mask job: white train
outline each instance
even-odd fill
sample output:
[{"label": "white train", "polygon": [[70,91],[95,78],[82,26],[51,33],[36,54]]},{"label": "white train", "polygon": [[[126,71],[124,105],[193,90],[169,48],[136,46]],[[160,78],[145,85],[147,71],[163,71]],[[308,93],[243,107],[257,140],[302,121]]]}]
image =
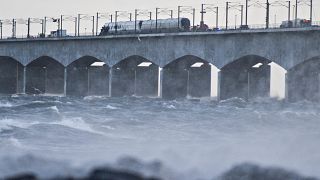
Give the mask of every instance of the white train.
[{"label": "white train", "polygon": [[172,18],[168,19],[162,19],[154,20],[145,20],[137,21],[136,25],[134,21],[128,21],[120,22],[114,23],[116,22],[107,23],[103,26],[101,31],[100,34],[101,36],[111,34],[117,34],[115,33],[124,34],[135,33],[135,32],[139,33],[143,33],[162,32],[186,31],[190,31],[190,20],[187,18],[179,18],[179,22],[177,18]]}]

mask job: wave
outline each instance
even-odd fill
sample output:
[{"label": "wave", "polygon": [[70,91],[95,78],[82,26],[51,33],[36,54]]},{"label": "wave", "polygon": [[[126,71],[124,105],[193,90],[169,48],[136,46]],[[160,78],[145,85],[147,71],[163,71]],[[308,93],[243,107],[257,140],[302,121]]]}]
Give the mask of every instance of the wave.
[{"label": "wave", "polygon": [[65,126],[66,127],[83,131],[95,134],[103,135],[107,135],[105,133],[98,131],[94,130],[91,125],[85,122],[82,118],[83,117],[68,117],[70,118],[63,117],[61,121],[52,122],[48,124]]}]

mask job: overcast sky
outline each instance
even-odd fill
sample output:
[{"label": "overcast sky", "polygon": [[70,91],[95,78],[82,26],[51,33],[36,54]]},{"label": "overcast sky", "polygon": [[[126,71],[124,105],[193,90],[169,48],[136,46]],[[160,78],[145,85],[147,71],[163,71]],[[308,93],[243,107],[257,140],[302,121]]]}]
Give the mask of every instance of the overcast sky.
[{"label": "overcast sky", "polygon": [[[59,17],[61,14],[74,16],[79,13],[83,14],[94,15],[98,12],[107,13],[105,12],[113,13],[117,10],[132,12],[136,9],[148,10],[155,11],[156,7],[172,9],[176,11],[174,14],[176,17],[177,5],[190,6],[196,8],[196,24],[199,24],[200,12],[201,3],[216,4],[220,7],[219,23],[220,27],[225,25],[225,4],[226,0],[204,0],[200,1],[190,0],[56,0],[52,1],[44,0],[1,0],[0,13],[0,19],[24,18],[25,19],[29,17],[35,18],[52,17]],[[265,9],[251,5],[248,18],[249,24],[265,24]],[[282,21],[287,19],[288,12],[286,7],[278,7],[272,6],[270,13],[270,23],[279,23]],[[229,20],[230,24],[240,24],[240,11],[234,8],[230,10]],[[301,4],[298,13],[300,18],[305,18],[309,19],[309,6]],[[313,17],[315,21],[320,21],[320,0],[314,0],[314,15]],[[205,20],[210,26],[214,26],[215,22],[215,17],[213,12],[208,12],[205,16]],[[91,22],[83,20],[81,28],[82,32],[86,31],[91,32],[92,26]],[[26,25],[22,24],[18,24],[17,36],[26,35]],[[41,30],[41,24],[32,24],[32,33],[37,35]],[[65,26],[68,30],[69,33],[74,32],[74,26],[72,22],[65,21]],[[4,25],[4,34],[8,36],[11,35],[11,29],[10,25]],[[56,29],[57,25],[54,23],[48,23],[48,31]],[[245,0],[228,0],[230,1],[244,4]],[[185,12],[182,16],[189,17],[191,20],[191,13]],[[166,18],[169,16],[165,13],[162,13],[159,18]],[[102,18],[99,26],[102,26],[107,20]],[[122,16],[119,20],[128,20],[128,17]],[[259,0],[261,3],[265,3],[265,0]],[[271,3],[279,0],[269,0]],[[286,0],[280,0],[285,3],[286,3]],[[148,17],[139,17],[143,19]],[[295,0],[293,0],[292,5]]]}]

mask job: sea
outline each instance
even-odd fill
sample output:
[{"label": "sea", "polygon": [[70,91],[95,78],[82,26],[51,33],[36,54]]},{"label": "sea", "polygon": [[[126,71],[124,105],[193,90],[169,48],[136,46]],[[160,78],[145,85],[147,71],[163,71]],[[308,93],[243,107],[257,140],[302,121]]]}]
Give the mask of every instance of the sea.
[{"label": "sea", "polygon": [[306,101],[291,103],[274,99],[264,98],[254,99],[248,102],[242,99],[234,98],[218,102],[211,98],[195,99],[166,100],[158,98],[128,97],[114,98],[99,96],[77,97],[43,96],[12,95],[0,97],[0,179],[21,173],[32,172],[45,179],[60,176],[83,176],[96,167],[102,166],[126,168],[133,170],[148,176],[154,176],[169,180],[210,180],[222,174],[237,164],[246,163],[252,163],[261,166],[283,168],[307,176],[320,177],[320,104]]}]

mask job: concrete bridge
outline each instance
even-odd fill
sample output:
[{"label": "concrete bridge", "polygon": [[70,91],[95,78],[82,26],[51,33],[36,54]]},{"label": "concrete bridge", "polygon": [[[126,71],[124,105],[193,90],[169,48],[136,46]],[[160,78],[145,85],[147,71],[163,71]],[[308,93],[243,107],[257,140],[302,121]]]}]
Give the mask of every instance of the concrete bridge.
[{"label": "concrete bridge", "polygon": [[[245,30],[241,31],[182,33],[139,35],[126,35],[95,37],[73,37],[42,39],[11,39],[0,41],[0,93],[7,94],[21,93],[36,94],[46,93],[51,94],[77,95],[146,96],[161,96],[165,98],[178,98],[188,96],[203,97],[212,95],[213,78],[217,79],[218,98],[225,99],[233,97],[250,98],[258,96],[270,96],[271,67],[269,65],[272,61],[288,71],[286,75],[286,96],[292,100],[320,100],[320,28],[314,27],[312,28],[265,30]],[[213,73],[213,66],[220,69],[220,73]]]}]

